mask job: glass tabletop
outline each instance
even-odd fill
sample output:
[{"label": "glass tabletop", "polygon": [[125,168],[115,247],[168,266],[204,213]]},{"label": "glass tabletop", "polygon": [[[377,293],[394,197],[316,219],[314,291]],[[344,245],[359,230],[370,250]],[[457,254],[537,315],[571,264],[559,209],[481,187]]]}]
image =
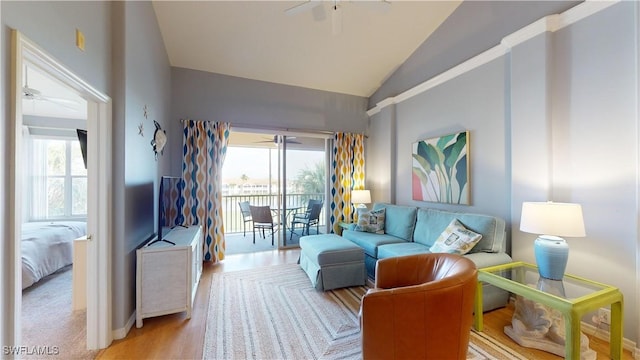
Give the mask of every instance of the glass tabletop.
[{"label": "glass tabletop", "polygon": [[480,269],[479,280],[487,280],[487,277],[502,278],[518,284],[533,288],[537,290],[569,300],[573,300],[592,295],[598,292],[611,290],[615,288],[608,285],[592,281],[575,276],[565,274],[563,280],[553,280],[544,278],[539,275],[537,267],[531,264],[520,262],[515,262],[510,264]]}]

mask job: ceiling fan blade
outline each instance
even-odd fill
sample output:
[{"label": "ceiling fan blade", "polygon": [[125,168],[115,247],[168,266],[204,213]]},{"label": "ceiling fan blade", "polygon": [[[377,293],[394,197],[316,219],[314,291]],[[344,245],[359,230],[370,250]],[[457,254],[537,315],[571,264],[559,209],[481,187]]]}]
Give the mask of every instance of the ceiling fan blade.
[{"label": "ceiling fan blade", "polygon": [[73,100],[62,98],[53,97],[47,96],[41,96],[42,99],[45,100],[58,103],[64,103],[72,105],[80,105],[79,102]]},{"label": "ceiling fan blade", "polygon": [[[277,135],[270,139],[268,141],[267,139],[260,141],[256,141],[253,143],[269,143],[277,145],[278,144],[282,143],[282,138]],[[285,142],[288,144],[301,144],[301,142],[294,140],[297,137],[293,136],[288,136]]]},{"label": "ceiling fan blade", "polygon": [[314,8],[319,5],[321,5],[321,1],[319,0],[308,0],[305,2],[292,7],[285,10],[285,13],[290,16],[299,14],[305,12]]},{"label": "ceiling fan blade", "polygon": [[359,6],[368,8],[368,10],[373,11],[380,13],[385,13],[390,11],[392,7],[392,3],[390,1],[386,0],[380,0],[376,1],[357,1],[351,2]]},{"label": "ceiling fan blade", "polygon": [[[287,136],[285,142],[287,144],[301,144],[299,141],[293,140],[297,138],[294,136]],[[282,142],[282,138],[276,139],[275,137],[274,139],[274,143],[280,143]]]},{"label": "ceiling fan blade", "polygon": [[258,141],[254,141],[254,143],[277,143],[277,135],[271,138],[263,137],[264,140]]},{"label": "ceiling fan blade", "polygon": [[23,97],[30,99],[33,99],[40,96],[41,92],[39,90],[31,88],[26,85],[24,85],[22,90],[23,92]]},{"label": "ceiling fan blade", "polygon": [[325,21],[326,17],[325,7],[320,4],[321,6],[316,6],[312,8],[312,13],[314,21],[319,22]]},{"label": "ceiling fan blade", "polygon": [[40,100],[43,101],[48,101],[60,105],[77,112],[78,111],[76,107],[72,107],[72,104],[76,106],[80,105],[77,101],[61,98],[51,97],[42,95],[40,91],[36,89],[29,87],[25,85],[22,90],[23,92],[23,98],[27,100],[31,100],[36,101]]},{"label": "ceiling fan blade", "polygon": [[65,100],[69,103],[74,103],[72,104],[80,105],[79,104],[73,101],[68,100],[64,99],[58,99],[45,97],[41,97],[35,100],[41,100],[50,102],[57,105],[65,108],[73,112],[79,112],[79,108],[71,106],[59,101],[60,100]]}]

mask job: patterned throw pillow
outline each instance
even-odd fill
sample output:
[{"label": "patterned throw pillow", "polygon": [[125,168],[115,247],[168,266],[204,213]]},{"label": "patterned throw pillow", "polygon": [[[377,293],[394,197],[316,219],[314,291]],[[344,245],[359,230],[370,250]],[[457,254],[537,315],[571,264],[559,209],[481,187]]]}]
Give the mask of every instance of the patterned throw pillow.
[{"label": "patterned throw pillow", "polygon": [[378,210],[360,213],[357,224],[355,228],[356,231],[376,233],[379,234],[384,234],[385,214],[385,208],[383,208]]},{"label": "patterned throw pillow", "polygon": [[482,235],[466,229],[457,219],[454,219],[441,234],[430,249],[431,253],[450,253],[462,255],[470,251],[481,239]]}]

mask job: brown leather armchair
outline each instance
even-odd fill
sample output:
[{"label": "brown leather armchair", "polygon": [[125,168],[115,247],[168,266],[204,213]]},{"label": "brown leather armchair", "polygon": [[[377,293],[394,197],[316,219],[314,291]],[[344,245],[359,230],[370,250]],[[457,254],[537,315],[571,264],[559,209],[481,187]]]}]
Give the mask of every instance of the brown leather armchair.
[{"label": "brown leather armchair", "polygon": [[363,359],[465,359],[467,352],[473,317],[474,300],[477,283],[477,269],[472,261],[459,255],[439,253],[433,253],[382,259],[377,262],[375,288],[369,290],[362,299],[360,313]]}]

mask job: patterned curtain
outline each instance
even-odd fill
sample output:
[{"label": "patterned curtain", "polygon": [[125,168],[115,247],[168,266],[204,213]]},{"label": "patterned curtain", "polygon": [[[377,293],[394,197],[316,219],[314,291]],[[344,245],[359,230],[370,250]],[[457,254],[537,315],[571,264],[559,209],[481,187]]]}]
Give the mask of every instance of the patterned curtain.
[{"label": "patterned curtain", "polygon": [[183,177],[184,185],[182,189],[183,202],[181,223],[185,224],[202,225],[204,234],[204,260],[217,262],[224,259],[225,244],[222,205],[222,166],[225,158],[230,128],[230,124],[204,121],[184,120],[183,139]]},{"label": "patterned curtain", "polygon": [[339,221],[350,223],[354,221],[354,207],[351,202],[351,191],[364,189],[365,172],[364,149],[364,134],[335,133],[333,140],[332,159],[331,180],[332,184],[331,193],[331,227],[334,233],[337,231]]}]

